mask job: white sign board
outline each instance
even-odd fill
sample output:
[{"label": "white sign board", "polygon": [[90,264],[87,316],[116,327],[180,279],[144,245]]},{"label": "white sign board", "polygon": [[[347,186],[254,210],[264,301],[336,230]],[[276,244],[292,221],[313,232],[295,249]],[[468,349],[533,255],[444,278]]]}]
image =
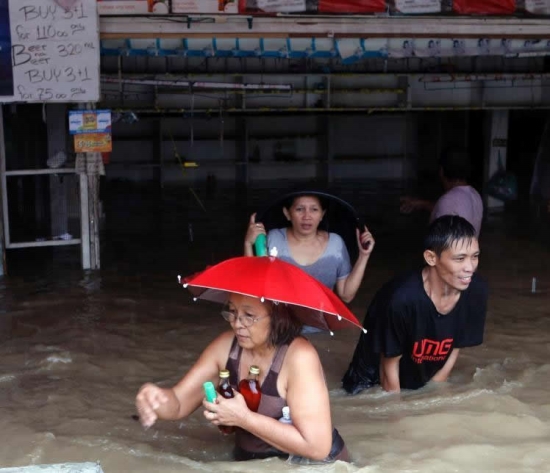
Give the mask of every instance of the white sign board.
[{"label": "white sign board", "polygon": [[267,12],[280,12],[285,13],[298,12],[302,12],[306,11],[306,0],[257,0],[257,7],[261,10]]},{"label": "white sign board", "polygon": [[441,12],[441,0],[395,0],[395,6],[398,11],[402,13],[409,14],[415,14],[436,13]]},{"label": "white sign board", "polygon": [[0,102],[99,102],[100,92],[99,70],[100,64],[100,50],[97,5],[95,0],[77,0],[70,9],[66,10],[53,0],[9,0],[14,90],[14,97],[0,97]]},{"label": "white sign board", "polygon": [[525,8],[529,13],[546,15],[550,14],[550,0],[525,0]]}]

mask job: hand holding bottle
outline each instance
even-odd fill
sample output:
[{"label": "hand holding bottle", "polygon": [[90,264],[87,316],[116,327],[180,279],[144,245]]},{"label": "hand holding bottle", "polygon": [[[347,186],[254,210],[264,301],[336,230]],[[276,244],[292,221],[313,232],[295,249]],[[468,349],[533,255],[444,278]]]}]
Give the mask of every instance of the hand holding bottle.
[{"label": "hand holding bottle", "polygon": [[204,414],[205,418],[213,424],[217,426],[234,426],[239,427],[243,424],[243,420],[251,413],[247,406],[244,398],[238,391],[234,390],[234,398],[226,399],[221,396],[217,396],[215,403],[211,403],[206,400],[203,400],[203,405],[205,409]]},{"label": "hand holding bottle", "polygon": [[[266,232],[264,225],[260,222],[256,222],[256,215],[255,213],[251,215],[248,226],[245,238],[245,246],[249,246],[251,253],[256,253],[256,256],[261,256],[257,254],[256,243],[259,236],[260,239],[265,238]],[[266,254],[266,249],[261,252]]]}]

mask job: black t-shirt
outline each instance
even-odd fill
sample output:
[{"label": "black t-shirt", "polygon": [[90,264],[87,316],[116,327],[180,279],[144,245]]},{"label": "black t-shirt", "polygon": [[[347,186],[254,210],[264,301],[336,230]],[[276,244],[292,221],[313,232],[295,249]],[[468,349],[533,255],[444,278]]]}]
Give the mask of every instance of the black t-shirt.
[{"label": "black t-shirt", "polygon": [[349,392],[354,393],[379,383],[379,356],[381,352],[387,357],[402,356],[399,363],[400,385],[402,389],[417,389],[426,384],[444,365],[454,348],[463,348],[482,344],[488,295],[488,286],[482,278],[475,273],[468,288],[462,292],[456,305],[448,314],[442,315],[438,313],[433,303],[425,291],[422,279],[422,271],[414,271],[393,279],[378,291],[368,310],[364,323],[367,333],[361,335],[350,366],[343,379],[344,388]]}]

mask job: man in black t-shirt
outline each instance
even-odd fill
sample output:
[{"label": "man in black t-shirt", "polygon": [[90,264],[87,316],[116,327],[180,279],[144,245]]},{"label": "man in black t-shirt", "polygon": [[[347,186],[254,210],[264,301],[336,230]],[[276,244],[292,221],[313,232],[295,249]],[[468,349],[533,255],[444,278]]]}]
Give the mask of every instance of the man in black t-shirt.
[{"label": "man in black t-shirt", "polygon": [[363,324],[368,333],[361,335],[351,363],[343,378],[343,387],[349,393],[354,394],[379,383],[387,392],[421,388],[429,381],[445,381],[451,373],[461,348],[480,345],[483,339],[488,293],[488,287],[485,281],[475,274],[478,265],[479,247],[474,228],[463,217],[446,215],[436,219],[430,226],[424,243],[424,258],[427,265],[422,269],[399,276],[384,285],[376,294],[368,310]]}]

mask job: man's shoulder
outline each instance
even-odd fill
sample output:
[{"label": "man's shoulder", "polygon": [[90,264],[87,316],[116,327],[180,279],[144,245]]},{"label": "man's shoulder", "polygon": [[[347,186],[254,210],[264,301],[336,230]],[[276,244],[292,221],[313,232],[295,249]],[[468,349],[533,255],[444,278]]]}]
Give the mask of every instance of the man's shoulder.
[{"label": "man's shoulder", "polygon": [[420,270],[412,270],[398,275],[393,278],[384,285],[379,291],[379,297],[385,299],[386,302],[395,308],[401,306],[406,305],[420,296],[422,287],[420,283],[421,279]]}]

